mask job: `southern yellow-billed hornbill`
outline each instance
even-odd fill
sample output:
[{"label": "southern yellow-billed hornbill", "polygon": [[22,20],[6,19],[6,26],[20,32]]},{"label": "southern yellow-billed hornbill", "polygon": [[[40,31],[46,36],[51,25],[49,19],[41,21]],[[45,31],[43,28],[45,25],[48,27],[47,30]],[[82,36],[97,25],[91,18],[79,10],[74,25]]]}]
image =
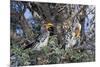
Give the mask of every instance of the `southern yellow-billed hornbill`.
[{"label": "southern yellow-billed hornbill", "polygon": [[40,49],[48,44],[49,36],[55,35],[54,34],[54,28],[52,23],[46,23],[48,24],[44,24],[42,28],[42,33],[36,37],[35,36],[34,41],[28,44],[25,44],[27,45],[23,48],[26,49],[32,47],[33,47],[34,50],[42,50]]}]

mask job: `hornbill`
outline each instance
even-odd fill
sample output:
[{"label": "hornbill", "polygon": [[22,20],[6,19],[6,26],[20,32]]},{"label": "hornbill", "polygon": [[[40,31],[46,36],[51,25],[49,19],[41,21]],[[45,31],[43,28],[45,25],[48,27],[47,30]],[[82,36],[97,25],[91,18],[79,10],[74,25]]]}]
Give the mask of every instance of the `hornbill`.
[{"label": "hornbill", "polygon": [[46,23],[48,24],[44,24],[42,28],[41,26],[42,33],[41,31],[41,34],[40,34],[34,38],[34,41],[26,45],[24,48],[25,49],[32,47],[33,47],[33,50],[42,50],[40,49],[48,44],[49,36],[51,36],[55,33],[53,33],[54,31],[53,24],[51,23]]},{"label": "hornbill", "polygon": [[64,49],[72,47],[79,46],[80,44],[80,38],[81,28],[81,24],[77,22],[74,27],[73,31],[68,32],[70,31],[65,32],[67,33],[65,36],[65,42],[62,46],[61,48],[65,48]]}]

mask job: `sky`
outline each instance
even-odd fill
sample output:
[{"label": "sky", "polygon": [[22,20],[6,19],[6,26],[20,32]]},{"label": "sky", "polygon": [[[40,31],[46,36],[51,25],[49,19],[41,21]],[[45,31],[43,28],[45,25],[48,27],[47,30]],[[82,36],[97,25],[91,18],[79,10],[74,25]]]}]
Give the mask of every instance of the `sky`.
[{"label": "sky", "polygon": [[[32,14],[29,9],[26,9],[25,13],[24,14],[25,18],[28,19],[33,18],[32,15]],[[33,19],[28,22],[30,25],[31,23],[34,24],[35,22]]]},{"label": "sky", "polygon": [[[87,18],[88,16],[88,20],[86,17],[85,20],[85,24],[83,25],[85,25],[84,29],[86,30],[83,31],[88,32],[89,32],[90,27],[91,23],[91,20],[94,16],[94,14],[90,14],[92,13],[88,14]],[[92,7],[93,6],[89,7],[92,8]],[[88,27],[87,25],[88,23]]]},{"label": "sky", "polygon": [[30,9],[26,9],[25,13],[24,14],[25,18],[27,19],[32,18],[32,15],[30,11],[28,10]]}]

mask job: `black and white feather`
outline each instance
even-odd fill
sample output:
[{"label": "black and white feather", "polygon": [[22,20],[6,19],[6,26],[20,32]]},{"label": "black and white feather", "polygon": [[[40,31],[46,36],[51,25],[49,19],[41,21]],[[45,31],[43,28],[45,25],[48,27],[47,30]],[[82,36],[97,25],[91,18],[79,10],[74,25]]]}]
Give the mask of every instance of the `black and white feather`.
[{"label": "black and white feather", "polygon": [[34,40],[34,41],[28,44],[25,44],[27,45],[23,48],[25,49],[29,48],[33,48],[33,50],[40,50],[45,46],[47,46],[49,38],[50,32],[48,31],[44,33],[42,33],[42,34],[37,36]]},{"label": "black and white feather", "polygon": [[36,50],[40,50],[45,46],[47,46],[49,38],[50,33],[49,32],[48,30],[47,32],[42,34],[43,35],[39,37],[39,42],[36,43],[36,47],[35,45],[33,49]]}]

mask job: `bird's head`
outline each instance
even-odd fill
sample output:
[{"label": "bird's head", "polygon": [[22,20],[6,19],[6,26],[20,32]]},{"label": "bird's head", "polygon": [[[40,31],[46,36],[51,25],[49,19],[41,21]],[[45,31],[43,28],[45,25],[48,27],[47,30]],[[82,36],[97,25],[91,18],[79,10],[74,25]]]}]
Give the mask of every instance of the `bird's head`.
[{"label": "bird's head", "polygon": [[49,23],[45,23],[43,26],[45,31],[50,33],[50,34],[54,32],[54,25],[52,23],[48,22]]},{"label": "bird's head", "polygon": [[81,24],[80,23],[76,23],[75,30],[74,29],[75,35],[76,37],[80,37],[81,29]]}]

